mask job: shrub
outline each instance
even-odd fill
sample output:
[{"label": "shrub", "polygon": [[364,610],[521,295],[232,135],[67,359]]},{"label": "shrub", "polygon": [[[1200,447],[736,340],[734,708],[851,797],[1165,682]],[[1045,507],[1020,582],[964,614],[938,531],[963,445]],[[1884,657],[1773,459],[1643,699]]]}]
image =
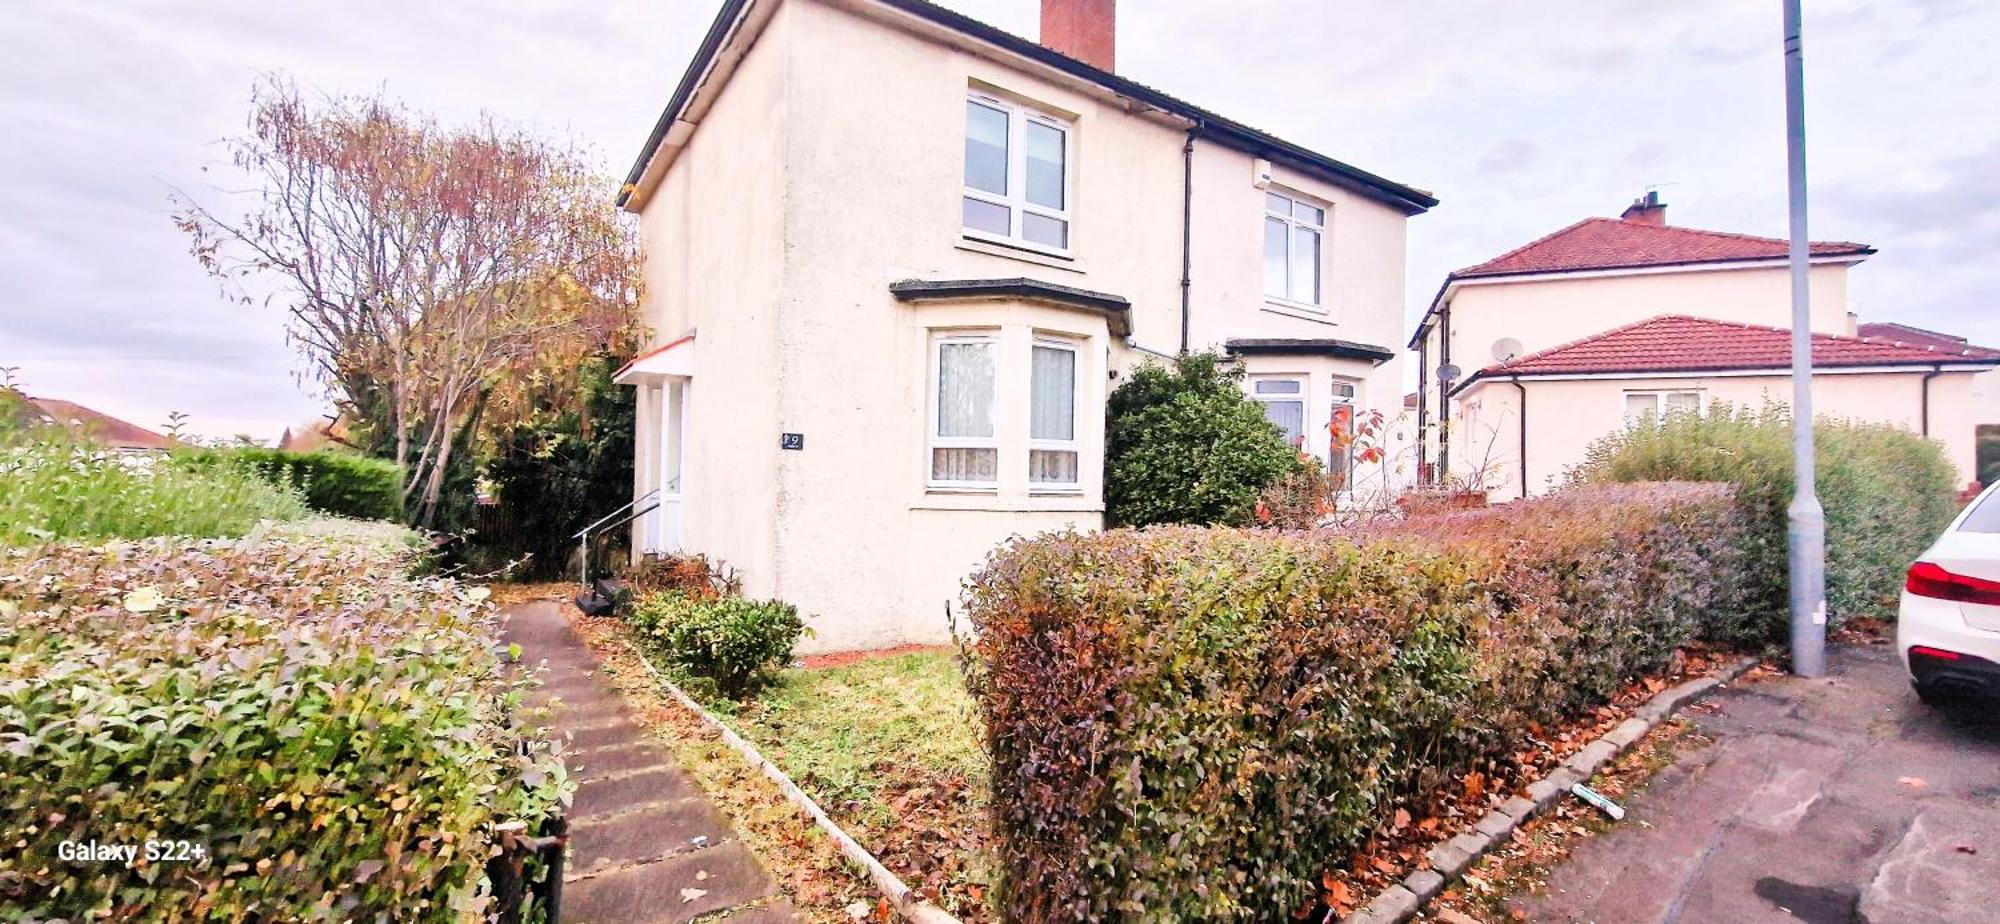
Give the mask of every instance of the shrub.
[{"label": "shrub", "polygon": [[1295,469],[1262,489],[1257,496],[1253,519],[1256,525],[1280,529],[1310,529],[1320,526],[1334,512],[1334,500],[1341,486],[1339,477],[1326,471],[1317,458],[1300,452],[1299,464]]},{"label": "shrub", "polygon": [[[501,822],[523,820],[534,833],[568,787],[560,763],[518,712],[525,677],[508,677],[490,606],[452,581],[409,579],[405,546],[365,537],[310,542],[156,540],[95,548],[67,545],[0,552],[0,815],[0,905],[29,919],[462,921],[492,915],[484,871]],[[139,844],[152,837],[202,844],[207,856],[187,863],[75,863],[58,859],[61,841]]]},{"label": "shrub", "polygon": [[259,447],[192,448],[175,451],[176,460],[191,467],[225,468],[231,466],[246,466],[274,484],[298,490],[308,507],[319,512],[360,519],[400,520],[402,516],[402,473],[393,462],[358,455],[328,451],[295,452]]},{"label": "shrub", "polygon": [[1241,390],[1242,370],[1226,366],[1215,354],[1193,354],[1177,358],[1171,368],[1149,363],[1138,368],[1108,398],[1106,429],[1106,516],[1112,523],[1135,526],[1168,523],[1245,525],[1252,522],[1259,491],[1299,468],[1299,453]]},{"label": "shrub", "polygon": [[[1706,415],[1678,414],[1635,424],[1592,445],[1585,463],[1568,476],[1572,482],[1610,483],[1655,480],[1718,481],[1733,484],[1742,515],[1749,525],[1742,564],[1748,583],[1735,626],[1722,628],[1721,635],[1743,642],[1770,641],[1784,637],[1788,624],[1787,508],[1793,491],[1791,428],[1788,412],[1776,405],[1754,412],[1716,404]],[[1829,618],[1833,625],[1854,614],[1893,618],[1906,567],[1936,538],[1953,514],[1954,472],[1937,444],[1897,427],[1826,419],[1816,425],[1818,493],[1826,516],[1826,575]]]},{"label": "shrub", "polygon": [[235,468],[185,464],[169,456],[108,453],[48,428],[29,433],[0,427],[0,545],[17,545],[63,539],[138,538],[157,536],[230,537],[242,535],[262,520],[293,520],[305,515],[306,507],[296,491],[272,486],[250,471]]},{"label": "shrub", "polygon": [[1982,486],[1989,486],[2000,481],[2000,424],[1982,424],[1977,427],[1975,449],[1977,479]]},{"label": "shrub", "polygon": [[686,675],[712,682],[721,694],[734,698],[752,692],[790,661],[796,642],[807,631],[794,606],[776,601],[753,601],[733,596],[714,597],[703,593],[668,591],[644,596],[634,605],[628,620],[649,646],[665,657],[670,667]]},{"label": "shrub", "polygon": [[665,592],[676,592],[710,598],[740,594],[741,580],[735,569],[700,554],[660,554],[650,553],[620,569],[620,576],[632,594],[639,596]]},{"label": "shrub", "polygon": [[1725,554],[1735,537],[1727,489],[1719,486],[1648,486],[1586,492],[1354,534],[1288,534],[1171,528],[1041,536],[1004,546],[967,585],[968,612],[979,635],[967,672],[989,731],[997,854],[1006,868],[998,900],[1007,919],[1027,922],[1280,920],[1313,902],[1322,875],[1402,807],[1423,810],[1445,781],[1473,766],[1511,761],[1532,727],[1603,702],[1620,680],[1656,667],[1693,632],[1706,606],[1729,592],[1706,561]]},{"label": "shrub", "polygon": [[[553,577],[561,570],[575,548],[574,533],[632,499],[637,389],[614,384],[611,376],[623,364],[620,357],[601,354],[586,359],[574,389],[552,393],[527,421],[496,433],[491,457],[484,469],[491,480],[506,529],[474,535],[473,542],[490,554],[526,559],[519,567],[520,577]],[[619,557],[629,531],[620,528],[593,539],[599,562]]]}]

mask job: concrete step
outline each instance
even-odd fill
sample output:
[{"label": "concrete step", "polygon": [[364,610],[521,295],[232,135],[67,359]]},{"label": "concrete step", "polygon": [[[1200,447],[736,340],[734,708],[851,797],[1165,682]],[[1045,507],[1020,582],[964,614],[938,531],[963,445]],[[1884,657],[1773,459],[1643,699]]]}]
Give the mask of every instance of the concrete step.
[{"label": "concrete step", "polygon": [[571,818],[581,820],[627,811],[641,806],[666,803],[699,796],[699,791],[681,770],[673,767],[658,767],[637,772],[582,782],[577,788],[570,811]]},{"label": "concrete step", "polygon": [[661,862],[633,867],[565,884],[562,914],[565,924],[648,924],[689,921],[701,915],[760,899],[772,893],[775,889],[754,856],[738,842],[729,842]]},{"label": "concrete step", "polygon": [[619,814],[575,819],[570,828],[572,851],[568,877],[581,878],[620,867],[649,862],[720,843],[732,836],[729,825],[704,799],[684,799],[675,802],[646,806]]}]

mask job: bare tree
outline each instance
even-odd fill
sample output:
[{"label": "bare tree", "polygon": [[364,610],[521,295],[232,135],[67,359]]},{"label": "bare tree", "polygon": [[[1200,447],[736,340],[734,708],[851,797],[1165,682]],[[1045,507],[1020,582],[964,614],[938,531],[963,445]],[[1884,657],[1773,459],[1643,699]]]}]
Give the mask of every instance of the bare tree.
[{"label": "bare tree", "polygon": [[253,92],[247,135],[227,141],[233,165],[251,177],[250,206],[237,218],[181,194],[175,221],[191,235],[191,254],[238,299],[254,302],[246,282],[267,290],[290,313],[289,336],[346,412],[392,454],[406,474],[405,498],[416,524],[434,525],[447,468],[481,424],[489,407],[505,414],[517,388],[565,376],[581,356],[630,338],[635,324],[640,257],[634,229],[610,204],[614,188],[574,145],[552,144],[485,117],[471,127],[447,128],[380,95],[326,98],[310,104],[289,81],[266,77]]}]

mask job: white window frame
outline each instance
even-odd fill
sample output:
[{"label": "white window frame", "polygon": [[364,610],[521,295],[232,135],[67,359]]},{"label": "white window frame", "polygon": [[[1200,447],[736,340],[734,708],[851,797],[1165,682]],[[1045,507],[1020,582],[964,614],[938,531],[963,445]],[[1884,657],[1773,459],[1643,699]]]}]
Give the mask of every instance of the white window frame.
[{"label": "white window frame", "polygon": [[[1075,127],[1072,121],[974,90],[967,95],[967,101],[1008,113],[1007,193],[1003,195],[975,188],[962,182],[962,196],[1009,208],[1009,233],[1004,235],[965,226],[961,208],[961,233],[966,238],[1067,258],[1072,255],[1076,236],[1074,187],[1075,183]],[[1054,209],[1028,202],[1026,185],[1027,159],[1026,126],[1031,121],[1060,130],[1063,136],[1063,209]],[[1064,222],[1066,246],[1057,247],[1028,240],[1022,232],[1023,215],[1029,212]],[[968,124],[961,132],[970,132]]]},{"label": "white window frame", "polygon": [[[1328,262],[1329,240],[1328,230],[1332,209],[1328,204],[1276,187],[1259,190],[1262,195],[1285,199],[1295,207],[1302,204],[1320,211],[1321,221],[1317,225],[1299,220],[1295,214],[1280,214],[1272,210],[1268,197],[1260,199],[1263,206],[1258,227],[1260,277],[1265,269],[1262,265],[1265,227],[1265,221],[1278,220],[1285,222],[1287,227],[1285,252],[1286,282],[1284,295],[1273,295],[1266,290],[1268,279],[1259,283],[1266,302],[1298,310],[1321,314],[1326,314],[1326,267]],[[1293,253],[1292,234],[1298,227],[1317,232],[1319,243],[1314,271],[1314,288],[1312,301],[1300,301],[1290,297]]]},{"label": "white window frame", "polygon": [[[927,434],[923,465],[927,485],[932,488],[993,492],[998,490],[1004,463],[1002,456],[1002,422],[998,415],[1000,390],[1003,386],[1003,341],[997,329],[940,331],[933,334],[930,343],[927,381]],[[984,344],[990,348],[994,371],[993,391],[989,416],[993,423],[993,434],[989,437],[941,437],[941,406],[939,395],[941,383],[943,347],[949,344]],[[995,457],[995,478],[991,481],[944,480],[936,478],[935,453],[936,449],[991,449]]]},{"label": "white window frame", "polygon": [[[1328,470],[1332,469],[1334,448],[1332,444],[1332,428],[1339,409],[1346,406],[1349,410],[1349,423],[1348,444],[1339,450],[1343,457],[1347,482],[1341,489],[1342,493],[1352,494],[1356,462],[1355,461],[1354,439],[1360,422],[1360,411],[1361,383],[1355,379],[1333,378],[1329,387],[1330,403],[1328,417]],[[1344,395],[1339,392],[1344,387],[1350,392]]]},{"label": "white window frame", "polygon": [[[1310,398],[1310,376],[1302,373],[1251,374],[1247,383],[1250,398],[1262,405],[1277,403],[1297,403],[1301,407],[1299,444],[1295,444],[1293,448],[1308,452],[1312,414]],[[1259,382],[1286,381],[1296,383],[1299,387],[1297,392],[1289,394],[1260,394],[1255,387]]]},{"label": "white window frame", "polygon": [[1664,389],[1630,389],[1620,390],[1620,410],[1621,418],[1626,424],[1646,418],[1633,416],[1628,409],[1630,399],[1635,396],[1645,396],[1653,399],[1653,408],[1650,418],[1654,420],[1663,420],[1668,412],[1667,399],[1669,395],[1693,395],[1695,399],[1694,413],[1698,416],[1705,414],[1704,393],[1702,389],[1668,388]]},{"label": "white window frame", "polygon": [[[1027,450],[1023,458],[1031,461],[1033,452],[1037,450],[1064,451],[1073,453],[1077,461],[1077,479],[1067,482],[1038,482],[1033,480],[1031,463],[1028,485],[1029,492],[1039,494],[1081,494],[1084,457],[1081,446],[1081,415],[1084,366],[1082,344],[1074,339],[1038,333],[1031,339],[1028,390],[1030,411],[1026,436]],[[1071,440],[1052,440],[1036,439],[1033,434],[1033,373],[1032,350],[1037,347],[1064,350],[1072,353]]]}]

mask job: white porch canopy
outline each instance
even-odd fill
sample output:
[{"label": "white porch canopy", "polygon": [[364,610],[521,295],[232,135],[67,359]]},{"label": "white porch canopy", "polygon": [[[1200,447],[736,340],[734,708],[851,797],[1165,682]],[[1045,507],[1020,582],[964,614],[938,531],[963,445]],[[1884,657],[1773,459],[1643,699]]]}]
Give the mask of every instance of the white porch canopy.
[{"label": "white porch canopy", "polygon": [[613,375],[613,383],[620,385],[656,384],[666,378],[692,378],[695,355],[695,336],[690,334],[636,357]]}]

